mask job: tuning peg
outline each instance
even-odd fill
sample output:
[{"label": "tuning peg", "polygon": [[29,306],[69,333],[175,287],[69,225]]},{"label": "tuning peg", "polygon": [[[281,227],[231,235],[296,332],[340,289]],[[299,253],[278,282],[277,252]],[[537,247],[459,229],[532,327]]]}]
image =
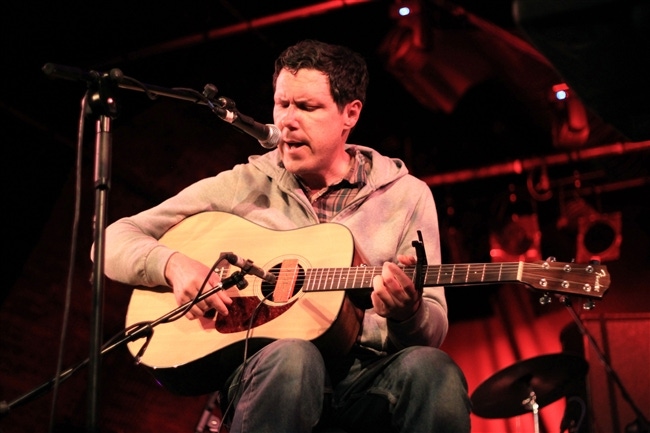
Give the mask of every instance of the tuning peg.
[{"label": "tuning peg", "polygon": [[557,261],[556,257],[553,256],[549,256],[546,260],[546,261],[551,262],[555,262]]}]

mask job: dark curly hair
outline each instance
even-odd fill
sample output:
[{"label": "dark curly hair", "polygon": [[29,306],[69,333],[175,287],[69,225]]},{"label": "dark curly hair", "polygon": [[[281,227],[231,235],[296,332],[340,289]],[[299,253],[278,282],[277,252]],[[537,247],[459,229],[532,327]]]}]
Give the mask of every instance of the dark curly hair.
[{"label": "dark curly hair", "polygon": [[275,88],[277,78],[281,70],[285,68],[294,73],[301,69],[313,69],[325,73],[329,78],[331,95],[340,110],[348,103],[357,99],[364,103],[369,79],[366,61],[362,56],[346,47],[309,39],[297,43],[284,50],[275,62],[275,70],[273,76],[273,87]]}]

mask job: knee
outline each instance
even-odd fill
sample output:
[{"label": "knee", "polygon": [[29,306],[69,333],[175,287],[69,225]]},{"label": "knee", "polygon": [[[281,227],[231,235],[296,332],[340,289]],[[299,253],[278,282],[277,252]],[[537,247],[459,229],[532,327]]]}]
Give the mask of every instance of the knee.
[{"label": "knee", "polygon": [[280,361],[287,363],[299,365],[309,364],[314,362],[318,359],[322,359],[319,351],[314,344],[306,340],[290,338],[276,340],[261,350],[265,353],[265,357],[275,362]]},{"label": "knee", "polygon": [[411,382],[432,385],[436,388],[442,388],[462,394],[467,393],[467,383],[464,375],[458,366],[447,353],[441,350],[429,347],[414,347],[406,349],[403,366]]},{"label": "knee", "polygon": [[431,414],[433,424],[439,426],[436,431],[470,432],[470,418],[471,404],[469,399],[467,383],[464,374],[455,362],[444,352],[438,349],[426,347],[413,350],[413,356],[408,356],[409,385],[406,389],[411,404],[420,404]]},{"label": "knee", "polygon": [[314,344],[308,341],[299,339],[280,339],[266,346],[262,351],[260,360],[263,365],[259,366],[264,370],[273,371],[274,376],[284,376],[288,378],[298,379],[307,380],[322,380],[325,374],[325,368],[323,359],[319,351]]}]

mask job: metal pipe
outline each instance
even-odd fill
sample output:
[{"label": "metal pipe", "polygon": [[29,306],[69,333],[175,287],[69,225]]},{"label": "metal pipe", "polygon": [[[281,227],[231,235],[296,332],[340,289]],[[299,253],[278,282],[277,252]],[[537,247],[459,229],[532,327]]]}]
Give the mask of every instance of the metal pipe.
[{"label": "metal pipe", "polygon": [[465,169],[457,171],[421,177],[421,179],[431,187],[457,183],[510,174],[519,174],[540,167],[563,164],[616,155],[621,155],[639,151],[650,150],[650,141],[616,143],[597,147],[575,150],[569,152],[521,160],[519,159],[484,167]]},{"label": "metal pipe", "polygon": [[302,19],[326,13],[340,8],[374,2],[377,0],[330,0],[324,2],[270,15],[199,33],[164,42],[131,52],[104,62],[104,65],[110,65],[122,62],[126,60],[133,60],[173,51],[179,49],[185,48],[209,41],[244,32],[297,19]]}]

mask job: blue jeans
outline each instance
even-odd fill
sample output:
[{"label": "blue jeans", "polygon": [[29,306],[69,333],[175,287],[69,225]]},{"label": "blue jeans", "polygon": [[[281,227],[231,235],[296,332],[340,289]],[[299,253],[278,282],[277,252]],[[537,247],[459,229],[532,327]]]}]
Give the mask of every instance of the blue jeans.
[{"label": "blue jeans", "polygon": [[228,392],[228,400],[232,400],[234,410],[233,414],[225,413],[230,433],[289,433],[312,432],[316,426],[338,426],[347,431],[434,433],[446,432],[461,433],[470,431],[470,405],[465,378],[460,370],[447,354],[438,349],[420,346],[410,347],[389,356],[379,356],[372,351],[355,347],[344,361],[329,371],[319,351],[311,342],[295,339],[283,339],[271,343],[249,358],[241,376],[241,368],[234,376]]}]

